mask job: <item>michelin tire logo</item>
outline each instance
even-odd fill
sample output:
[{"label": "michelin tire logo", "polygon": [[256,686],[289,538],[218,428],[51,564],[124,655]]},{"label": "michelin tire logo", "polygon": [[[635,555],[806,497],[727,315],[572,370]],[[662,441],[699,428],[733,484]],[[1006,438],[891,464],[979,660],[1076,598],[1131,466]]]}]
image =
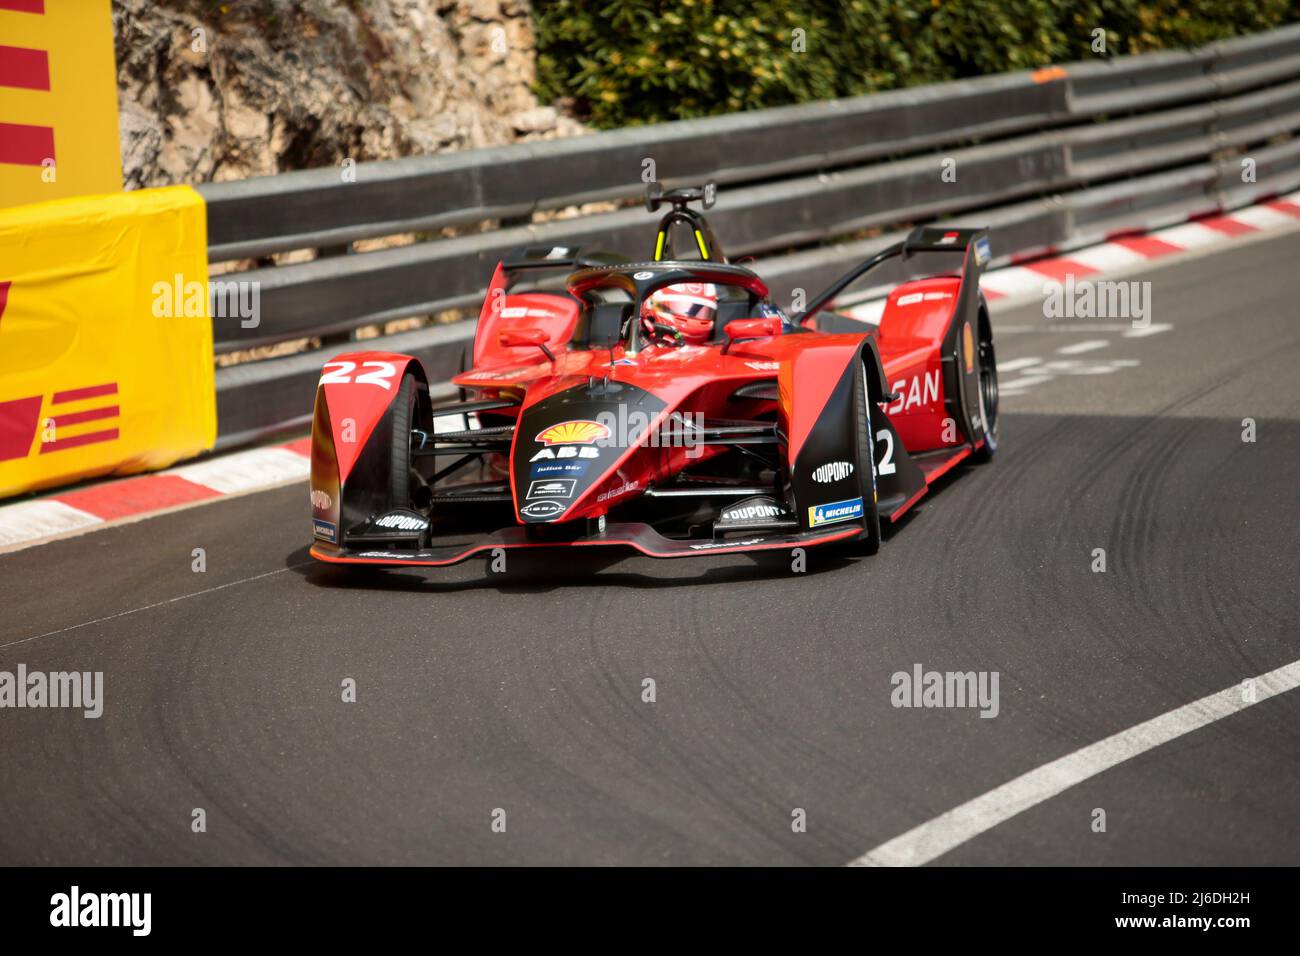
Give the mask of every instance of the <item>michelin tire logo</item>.
[{"label": "michelin tire logo", "polygon": [[809,510],[809,527],[816,527],[856,519],[863,518],[863,499],[859,497],[842,501],[811,506]]}]

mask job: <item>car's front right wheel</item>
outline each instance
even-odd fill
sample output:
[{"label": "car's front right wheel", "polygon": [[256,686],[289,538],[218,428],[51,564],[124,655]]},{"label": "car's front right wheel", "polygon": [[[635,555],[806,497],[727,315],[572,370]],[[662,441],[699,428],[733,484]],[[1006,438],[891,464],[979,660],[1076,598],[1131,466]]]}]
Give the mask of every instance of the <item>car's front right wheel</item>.
[{"label": "car's front right wheel", "polygon": [[866,364],[860,362],[860,374],[855,377],[854,411],[856,416],[857,466],[858,484],[863,503],[863,518],[865,529],[857,540],[855,549],[859,554],[871,555],[878,552],[881,542],[881,529],[876,498],[876,482],[872,428],[870,413],[870,392]]}]

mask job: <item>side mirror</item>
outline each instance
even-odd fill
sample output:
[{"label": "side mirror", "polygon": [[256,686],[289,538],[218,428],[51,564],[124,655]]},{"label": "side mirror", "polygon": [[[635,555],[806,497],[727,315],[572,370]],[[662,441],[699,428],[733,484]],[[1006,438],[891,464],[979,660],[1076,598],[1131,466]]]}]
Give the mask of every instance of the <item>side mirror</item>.
[{"label": "side mirror", "polygon": [[503,329],[499,334],[498,341],[502,347],[516,347],[533,346],[541,349],[548,359],[554,361],[555,357],[547,345],[548,337],[545,331],[538,329],[516,328]]},{"label": "side mirror", "polygon": [[723,346],[722,351],[725,355],[733,343],[743,340],[776,336],[782,334],[782,322],[780,317],[770,317],[736,320],[729,322],[724,328],[724,333],[728,341]]},{"label": "side mirror", "polygon": [[499,344],[504,347],[541,346],[547,344],[547,336],[545,332],[537,329],[515,328],[503,329],[499,334]]},{"label": "side mirror", "polygon": [[652,181],[647,186],[645,194],[645,203],[647,210],[652,213],[656,211],[659,205],[664,190],[661,184],[656,181]]},{"label": "side mirror", "polygon": [[757,318],[730,321],[723,330],[727,338],[733,340],[752,339],[780,335],[782,331],[782,320],[777,317]]}]

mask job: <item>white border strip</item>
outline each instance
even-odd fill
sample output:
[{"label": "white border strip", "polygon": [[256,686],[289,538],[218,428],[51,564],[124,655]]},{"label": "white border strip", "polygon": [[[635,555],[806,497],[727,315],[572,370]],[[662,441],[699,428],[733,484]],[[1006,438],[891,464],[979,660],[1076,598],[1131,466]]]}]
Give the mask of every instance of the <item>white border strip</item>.
[{"label": "white border strip", "polygon": [[175,468],[165,473],[176,476],[226,495],[267,488],[288,482],[306,480],[310,473],[310,458],[281,447],[267,447],[213,457],[196,463]]},{"label": "white border strip", "polygon": [[1044,765],[947,812],[871,850],[851,862],[850,866],[913,866],[925,864],[1020,813],[1108,769],[1170,741],[1265,700],[1300,686],[1300,660],[1253,678],[1253,694],[1248,694],[1244,682],[1166,713]]},{"label": "white border strip", "polygon": [[43,499],[11,504],[0,510],[0,548],[83,529],[102,523],[102,518],[56,500]]}]

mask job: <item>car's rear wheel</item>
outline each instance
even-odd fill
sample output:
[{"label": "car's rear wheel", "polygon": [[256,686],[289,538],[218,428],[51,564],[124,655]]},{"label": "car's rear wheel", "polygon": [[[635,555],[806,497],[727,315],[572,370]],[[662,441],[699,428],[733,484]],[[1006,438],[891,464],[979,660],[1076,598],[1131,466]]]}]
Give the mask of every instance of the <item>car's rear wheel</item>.
[{"label": "car's rear wheel", "polygon": [[857,540],[855,550],[861,554],[870,555],[878,552],[881,542],[881,529],[876,499],[876,482],[872,428],[870,414],[870,394],[866,365],[862,363],[860,374],[856,376],[854,406],[857,420],[856,424],[858,469],[858,482],[863,503],[863,516],[865,530]]},{"label": "car's rear wheel", "polygon": [[978,462],[986,462],[992,459],[998,448],[999,407],[999,393],[995,352],[992,340],[981,337],[978,348],[979,400],[979,410],[984,440],[983,445],[975,452],[974,459]]}]

